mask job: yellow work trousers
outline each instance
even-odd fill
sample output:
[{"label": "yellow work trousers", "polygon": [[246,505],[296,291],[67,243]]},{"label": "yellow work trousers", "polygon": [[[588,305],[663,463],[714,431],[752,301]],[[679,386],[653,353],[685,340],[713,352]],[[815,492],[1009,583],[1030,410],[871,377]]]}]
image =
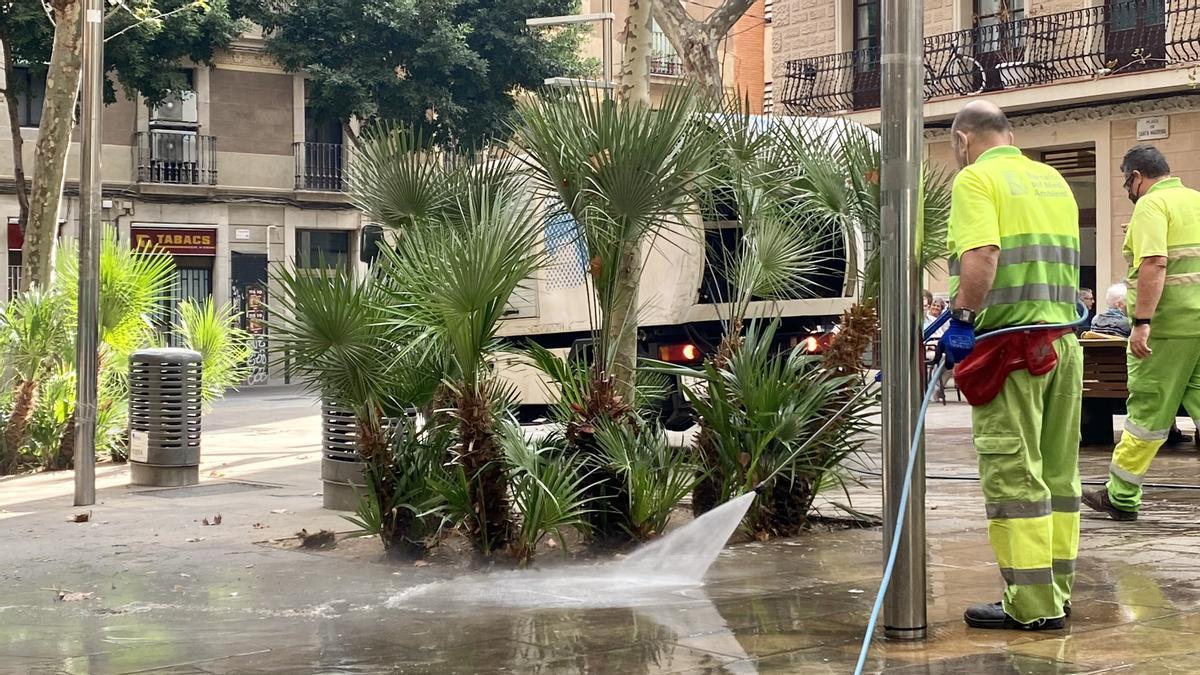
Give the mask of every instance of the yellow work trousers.
[{"label": "yellow work trousers", "polygon": [[987,404],[973,408],[973,430],[988,521],[988,536],[1007,587],[1003,599],[1004,611],[1021,623],[1064,616],[1063,606],[1071,597],[1078,548],[1081,487],[1078,465],[1082,387],[1082,351],[1075,335],[1064,335],[1053,343],[1059,361],[1053,371],[1037,377],[1024,370],[1011,373],[998,396]]}]

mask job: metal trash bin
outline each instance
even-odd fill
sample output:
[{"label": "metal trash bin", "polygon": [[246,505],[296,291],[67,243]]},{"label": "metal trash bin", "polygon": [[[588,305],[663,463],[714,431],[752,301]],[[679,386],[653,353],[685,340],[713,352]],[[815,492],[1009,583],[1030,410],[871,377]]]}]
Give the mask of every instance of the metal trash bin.
[{"label": "metal trash bin", "polygon": [[327,399],[322,399],[322,457],[321,472],[323,483],[323,508],[332,510],[355,511],[366,485],[365,474],[365,464],[359,454],[357,445],[358,433],[356,418],[353,412]]},{"label": "metal trash bin", "polygon": [[199,483],[199,467],[201,442],[202,395],[201,391],[202,365],[201,355],[193,350],[168,348],[143,350],[134,353],[130,358],[129,421],[131,484],[164,487],[192,485]]}]

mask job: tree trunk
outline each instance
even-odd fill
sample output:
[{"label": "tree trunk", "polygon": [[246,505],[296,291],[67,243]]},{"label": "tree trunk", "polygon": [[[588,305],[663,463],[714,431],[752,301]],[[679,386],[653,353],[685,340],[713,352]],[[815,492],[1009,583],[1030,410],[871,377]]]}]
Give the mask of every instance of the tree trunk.
[{"label": "tree trunk", "polygon": [[704,21],[699,21],[691,16],[680,0],[660,0],[655,9],[655,17],[680,57],[685,73],[700,84],[706,92],[720,100],[724,95],[724,87],[719,49],[720,44],[733,26],[755,2],[755,0],[723,0]]},{"label": "tree trunk", "polygon": [[618,94],[618,100],[623,103],[650,105],[651,14],[652,0],[629,0],[629,9],[624,32],[624,46],[622,62],[622,72]]},{"label": "tree trunk", "polygon": [[12,409],[5,432],[5,450],[6,457],[0,458],[0,474],[8,473],[16,468],[21,447],[24,442],[28,426],[33,410],[36,397],[37,382],[34,378],[21,381],[14,393]]},{"label": "tree trunk", "polygon": [[719,39],[713,39],[701,32],[698,36],[683,39],[684,48],[678,51],[685,71],[702,87],[704,92],[715,100],[721,102],[725,95],[721,61],[718,53]]},{"label": "tree trunk", "polygon": [[2,41],[0,45],[4,61],[6,89],[4,93],[8,112],[12,145],[13,171],[15,190],[19,208],[18,217],[19,226],[24,233],[29,213],[29,198],[23,162],[23,140],[20,124],[19,102],[15,93],[12,89],[12,83],[15,75],[10,47],[7,41]]},{"label": "tree trunk", "polygon": [[610,371],[613,381],[615,394],[627,405],[634,405],[636,370],[638,319],[637,315],[640,280],[642,269],[641,241],[634,241],[622,247],[611,308],[611,316],[607,318],[607,332],[605,343],[612,346],[614,356]]},{"label": "tree trunk", "polygon": [[81,76],[81,39],[80,0],[55,0],[53,4],[56,26],[52,55],[47,74],[44,102],[35,153],[35,161],[28,219],[23,250],[22,291],[35,285],[45,288],[51,281],[60,207],[67,160],[75,120],[74,114]]}]

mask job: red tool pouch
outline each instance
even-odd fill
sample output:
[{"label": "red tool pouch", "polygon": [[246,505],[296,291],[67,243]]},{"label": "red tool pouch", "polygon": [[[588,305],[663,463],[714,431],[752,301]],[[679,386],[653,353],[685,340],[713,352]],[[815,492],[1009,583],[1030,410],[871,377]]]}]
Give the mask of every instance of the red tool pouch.
[{"label": "red tool pouch", "polygon": [[1033,329],[1026,331],[1018,332],[981,340],[971,354],[954,368],[954,379],[958,389],[972,406],[986,405],[998,395],[1011,372],[1024,369],[1037,376],[1049,373],[1057,365],[1057,354],[1052,343],[1058,338],[1071,332],[1070,329]]}]

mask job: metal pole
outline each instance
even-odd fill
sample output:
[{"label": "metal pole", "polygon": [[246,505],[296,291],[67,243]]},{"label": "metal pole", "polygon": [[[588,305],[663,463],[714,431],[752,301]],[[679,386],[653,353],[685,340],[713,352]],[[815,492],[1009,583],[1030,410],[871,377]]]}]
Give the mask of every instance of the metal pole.
[{"label": "metal pole", "polygon": [[904,528],[884,613],[885,636],[898,639],[923,639],[926,635],[926,551],[924,505],[924,445],[919,445],[908,507],[902,515],[897,512],[922,393],[920,271],[917,254],[922,239],[919,230],[919,207],[923,137],[922,0],[883,0],[881,79],[881,234],[882,257],[881,281],[882,357],[884,392],[882,413],[885,523],[883,541],[889,546],[896,527]]},{"label": "metal pole", "polygon": [[[606,98],[611,98],[613,81],[613,19],[605,19],[602,23],[602,52],[604,89]],[[612,13],[612,0],[604,0],[601,12]]]},{"label": "metal pole", "polygon": [[78,317],[76,348],[77,363],[76,424],[74,430],[75,493],[74,502],[77,507],[95,504],[95,438],[97,403],[98,349],[99,262],[102,229],[101,214],[101,119],[103,100],[103,0],[86,0],[82,5],[82,145],[80,201]]}]

